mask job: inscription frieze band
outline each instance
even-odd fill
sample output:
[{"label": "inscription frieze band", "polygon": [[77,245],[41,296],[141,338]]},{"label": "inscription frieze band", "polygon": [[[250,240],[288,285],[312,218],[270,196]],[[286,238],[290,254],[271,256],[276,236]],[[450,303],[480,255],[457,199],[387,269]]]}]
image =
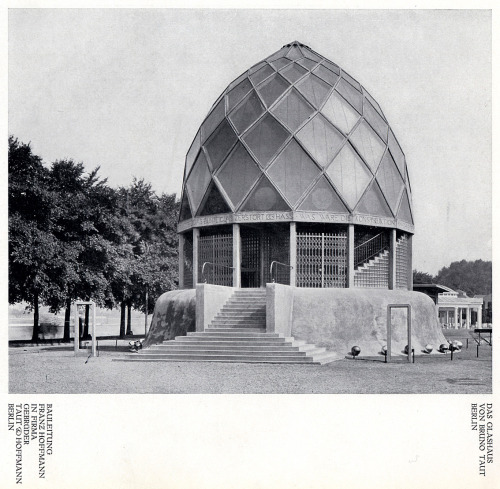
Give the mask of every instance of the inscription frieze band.
[{"label": "inscription frieze band", "polygon": [[289,221],[349,224],[370,225],[382,227],[395,228],[413,233],[414,226],[398,219],[360,214],[349,215],[347,214],[338,214],[326,212],[284,211],[270,212],[265,212],[238,213],[232,214],[222,214],[196,217],[179,223],[178,228],[178,232],[183,232],[195,227],[203,227],[207,226],[240,223],[291,222]]}]

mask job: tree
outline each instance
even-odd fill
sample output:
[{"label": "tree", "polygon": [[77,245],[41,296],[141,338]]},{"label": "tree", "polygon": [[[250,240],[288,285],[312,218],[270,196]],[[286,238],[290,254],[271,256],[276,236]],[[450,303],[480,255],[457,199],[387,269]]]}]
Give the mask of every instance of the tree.
[{"label": "tree", "polygon": [[417,270],[413,270],[413,283],[416,284],[429,284],[434,283],[434,278],[431,274],[424,272],[419,271]]},{"label": "tree", "polygon": [[49,297],[60,293],[52,280],[54,273],[54,262],[60,251],[60,244],[53,233],[53,213],[54,195],[47,189],[48,171],[43,165],[40,157],[33,154],[30,145],[19,142],[15,137],[9,136],[8,168],[9,262],[9,304],[25,301],[34,309],[33,341],[38,339],[39,319],[39,305]]},{"label": "tree", "polygon": [[449,287],[456,290],[457,289],[464,291],[468,296],[481,295],[486,295],[491,294],[492,288],[492,262],[480,260],[472,261],[461,260],[461,261],[452,262],[449,267],[443,267],[438,273],[435,278],[435,282]]}]

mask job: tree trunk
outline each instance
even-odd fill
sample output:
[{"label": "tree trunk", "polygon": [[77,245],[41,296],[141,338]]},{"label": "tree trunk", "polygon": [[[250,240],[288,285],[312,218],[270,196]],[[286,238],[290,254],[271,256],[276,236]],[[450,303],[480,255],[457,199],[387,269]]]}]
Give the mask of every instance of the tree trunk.
[{"label": "tree trunk", "polygon": [[85,305],[85,317],[84,328],[83,337],[84,339],[88,339],[89,337],[89,313],[90,307],[89,305]]},{"label": "tree trunk", "polygon": [[33,327],[32,340],[33,342],[38,341],[39,337],[39,300],[38,293],[39,292],[35,291],[34,296],[34,304],[33,302],[34,310],[34,320]]},{"label": "tree trunk", "polygon": [[126,306],[125,301],[122,301],[120,305],[121,309],[120,320],[120,334],[119,332],[120,338],[123,338],[125,335],[125,310]]},{"label": "tree trunk", "polygon": [[[68,297],[66,300],[65,312],[64,327],[63,337],[63,341],[68,342],[70,341],[70,330],[71,308],[71,299]],[[76,324],[75,327],[76,329]]]},{"label": "tree trunk", "polygon": [[128,335],[132,335],[133,333],[132,329],[131,328],[131,310],[132,306],[131,304],[131,300],[128,300],[127,303],[127,330],[126,334]]}]

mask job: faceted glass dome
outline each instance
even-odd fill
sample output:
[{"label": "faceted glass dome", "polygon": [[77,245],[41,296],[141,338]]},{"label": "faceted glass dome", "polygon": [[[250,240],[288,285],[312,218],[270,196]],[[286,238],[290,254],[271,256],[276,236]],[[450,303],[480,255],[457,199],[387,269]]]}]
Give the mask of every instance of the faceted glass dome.
[{"label": "faceted glass dome", "polygon": [[299,42],[293,42],[249,69],[230,84],[214,104],[201,126],[186,156],[180,222],[196,216],[263,211],[320,211],[338,214],[356,215],[360,214],[400,220],[413,226],[410,184],[404,155],[379,105],[361,85],[338,66]]}]

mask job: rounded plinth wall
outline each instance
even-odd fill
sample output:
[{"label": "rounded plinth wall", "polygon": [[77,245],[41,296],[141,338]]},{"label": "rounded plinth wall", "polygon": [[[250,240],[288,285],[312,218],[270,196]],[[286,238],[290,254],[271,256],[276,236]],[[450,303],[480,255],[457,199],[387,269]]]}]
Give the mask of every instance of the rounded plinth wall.
[{"label": "rounded plinth wall", "polygon": [[[360,357],[380,355],[382,347],[387,345],[387,305],[392,304],[407,304],[411,305],[412,346],[415,350],[415,354],[421,354],[427,344],[433,344],[435,353],[441,343],[447,343],[437,320],[435,306],[432,300],[424,294],[416,292],[392,290],[342,289],[312,289],[294,288],[291,333],[294,337],[325,348],[338,354],[340,359],[349,354],[353,346],[359,346],[361,350]],[[392,356],[404,355],[404,349],[407,344],[407,331],[406,312],[403,308],[392,311]]]},{"label": "rounded plinth wall", "polygon": [[167,292],[161,295],[156,302],[150,327],[142,346],[147,347],[167,340],[171,340],[178,336],[186,335],[188,331],[195,331],[195,321],[196,305],[195,303],[196,289],[187,289],[183,290],[176,290]]}]

